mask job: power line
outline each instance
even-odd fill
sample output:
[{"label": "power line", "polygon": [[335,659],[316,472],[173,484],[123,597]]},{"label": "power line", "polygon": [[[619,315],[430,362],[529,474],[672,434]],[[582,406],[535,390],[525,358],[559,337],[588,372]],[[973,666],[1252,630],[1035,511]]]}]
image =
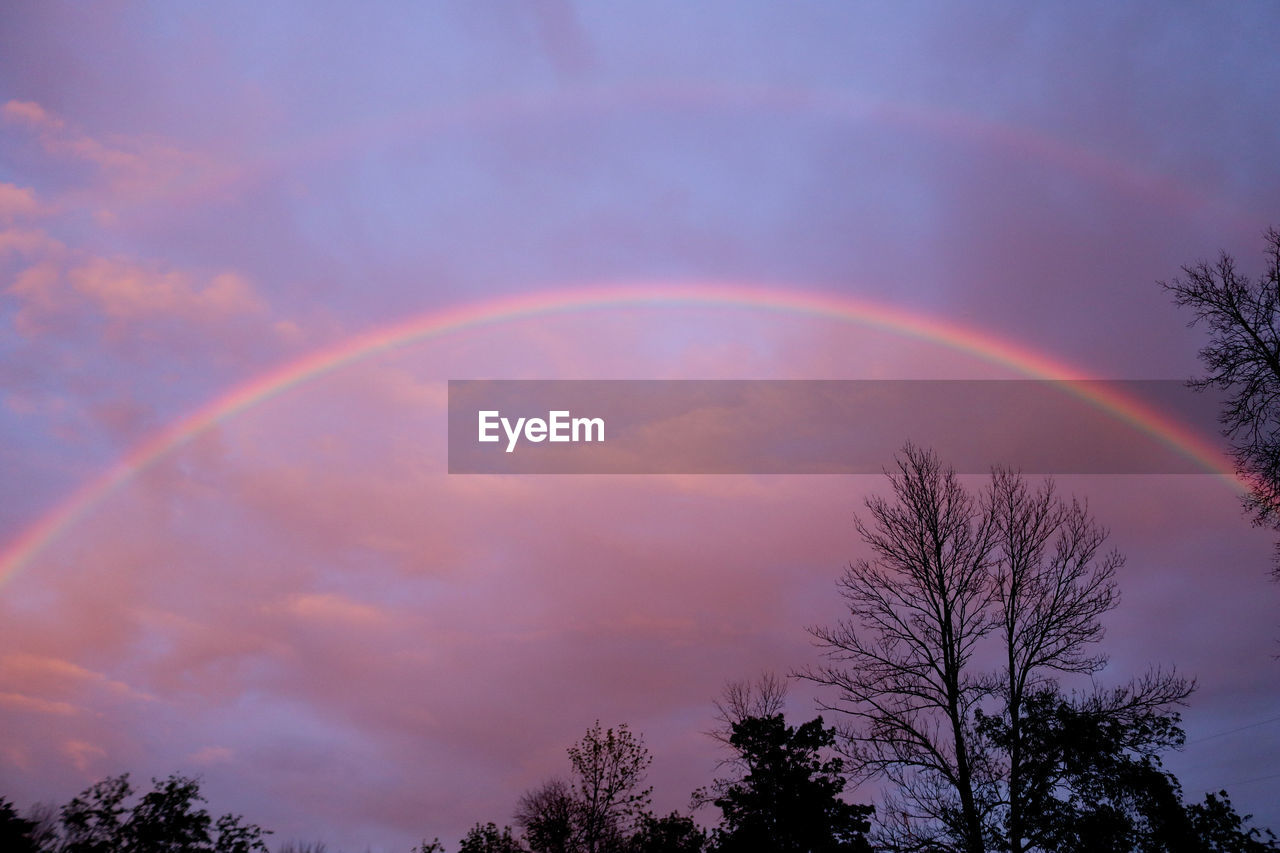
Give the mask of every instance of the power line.
[{"label": "power line", "polygon": [[1276,722],[1280,722],[1280,716],[1274,717],[1228,730],[1223,731],[1185,741],[1185,745],[1189,745],[1232,734]]},{"label": "power line", "polygon": [[1275,773],[1269,775],[1233,782],[1220,787],[1226,789],[1257,782],[1280,778],[1280,773]]}]

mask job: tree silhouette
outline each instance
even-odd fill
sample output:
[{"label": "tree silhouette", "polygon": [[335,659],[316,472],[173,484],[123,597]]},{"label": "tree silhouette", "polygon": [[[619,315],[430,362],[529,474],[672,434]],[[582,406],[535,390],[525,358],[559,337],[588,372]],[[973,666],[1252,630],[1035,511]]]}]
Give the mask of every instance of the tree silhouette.
[{"label": "tree silhouette", "polygon": [[239,853],[267,853],[263,838],[268,833],[255,824],[245,824],[240,816],[226,814],[214,821],[200,803],[204,802],[196,780],[175,775],[163,780],[153,780],[153,789],[128,808],[126,803],[134,793],[127,774],[98,781],[62,807],[60,814],[60,836],[53,845],[61,853]]},{"label": "tree silhouette", "polygon": [[[1208,373],[1190,382],[1194,388],[1216,388],[1230,392],[1220,417],[1225,435],[1232,440],[1232,453],[1238,473],[1251,484],[1244,503],[1255,524],[1280,527],[1280,327],[1280,230],[1269,228],[1265,233],[1266,270],[1256,279],[1237,272],[1235,260],[1224,252],[1213,265],[1203,261],[1183,267],[1183,276],[1160,284],[1172,294],[1176,304],[1190,309],[1193,315],[1188,325],[1204,324],[1211,338],[1198,354]],[[1280,579],[1280,550],[1275,572]]]},{"label": "tree silhouette", "polygon": [[[839,582],[852,618],[833,627],[810,629],[827,651],[828,664],[801,672],[802,677],[839,689],[839,700],[822,704],[850,721],[837,729],[853,774],[887,779],[893,786],[879,822],[884,842],[895,848],[982,851],[994,835],[1010,850],[1023,851],[1027,762],[1033,758],[1022,734],[1022,709],[1029,691],[1056,688],[1053,678],[1060,674],[1094,674],[1106,660],[1091,648],[1102,636],[1099,618],[1117,602],[1112,578],[1123,559],[1102,550],[1107,533],[1095,524],[1084,505],[1059,499],[1050,481],[1033,491],[1018,474],[997,470],[981,496],[971,495],[933,453],[907,444],[889,475],[894,501],[876,496],[867,501],[871,522],[857,519],[857,529],[874,556],[851,564]],[[1134,703],[1154,710],[1185,699],[1192,686],[1175,675],[1155,672],[1125,688]],[[997,744],[977,730],[978,711],[994,702],[1008,727]],[[1000,653],[1001,668],[986,671],[973,662],[980,644]]]},{"label": "tree silhouette", "polygon": [[866,502],[875,526],[857,518],[856,527],[877,558],[851,563],[839,583],[852,618],[832,628],[811,628],[811,632],[826,649],[830,664],[802,671],[801,676],[839,689],[839,701],[822,707],[842,713],[853,721],[839,730],[853,773],[866,777],[883,776],[893,783],[921,818],[905,827],[926,841],[942,829],[970,853],[982,852],[982,820],[975,797],[974,762],[968,725],[974,708],[988,687],[968,666],[976,645],[995,625],[990,565],[995,528],[949,468],[945,470],[935,455],[908,444],[889,477],[897,502],[874,496]]},{"label": "tree silhouette", "polygon": [[170,851],[194,850],[209,846],[211,819],[207,811],[197,806],[200,799],[197,783],[193,780],[179,777],[170,777],[143,796],[135,806],[124,828],[126,837],[133,846],[141,850]]},{"label": "tree silhouette", "polygon": [[647,814],[642,817],[637,830],[628,841],[625,847],[626,853],[703,853],[707,843],[706,835],[691,818],[674,812],[662,818]]},{"label": "tree silhouette", "polygon": [[123,848],[124,837],[122,816],[126,813],[124,803],[132,793],[127,774],[116,777],[110,777],[97,782],[72,799],[61,811],[65,853],[103,853]]},{"label": "tree silhouette", "polygon": [[562,779],[556,778],[521,796],[516,810],[515,821],[523,830],[525,842],[534,853],[569,853],[578,849],[579,808],[568,783]]},{"label": "tree silhouette", "polygon": [[776,673],[765,671],[753,680],[745,679],[727,682],[723,688],[720,697],[712,701],[716,711],[717,726],[707,733],[726,746],[730,746],[734,725],[751,717],[766,717],[783,712],[788,692],[787,681]]},{"label": "tree silhouette", "polygon": [[[1083,503],[1059,499],[1051,480],[1033,490],[1021,476],[999,468],[993,474],[984,501],[994,536],[992,585],[1005,664],[994,689],[1002,703],[1007,727],[1002,743],[1002,774],[989,782],[999,789],[993,807],[1007,849],[1019,853],[1024,849],[1024,765],[1036,760],[1022,735],[1023,707],[1029,692],[1055,688],[1052,677],[1061,674],[1093,675],[1104,667],[1106,659],[1094,649],[1103,632],[1099,618],[1118,603],[1113,577],[1124,561],[1120,553],[1103,551],[1108,532],[1096,524]],[[1135,710],[1150,712],[1185,699],[1191,686],[1179,678],[1154,674],[1121,691],[1125,701],[1098,701],[1095,717],[1122,719]]]},{"label": "tree silhouette", "polygon": [[727,748],[726,756],[717,765],[718,769],[730,768],[736,772],[734,776],[715,778],[710,785],[693,791],[690,804],[696,809],[712,803],[749,770],[745,755],[731,743],[735,726],[751,718],[768,717],[783,713],[788,690],[786,679],[766,670],[754,679],[743,679],[726,682],[719,697],[713,700],[716,725],[705,733]]},{"label": "tree silhouette", "polygon": [[572,771],[571,781],[553,779],[521,797],[515,816],[516,823],[524,830],[524,841],[534,853],[599,853],[621,849],[627,838],[640,828],[648,811],[651,789],[643,786],[651,757],[641,738],[633,734],[625,724],[604,731],[597,720],[579,742],[567,749]]},{"label": "tree silhouette", "polygon": [[36,853],[39,849],[34,836],[37,829],[37,821],[22,818],[7,799],[0,797],[0,850],[11,851],[11,853]]},{"label": "tree silhouette", "polygon": [[1268,829],[1245,827],[1253,816],[1249,815],[1240,816],[1235,810],[1226,791],[1207,794],[1203,803],[1190,805],[1188,814],[1195,832],[1207,853],[1263,853],[1280,849],[1275,833]]},{"label": "tree silhouette", "polygon": [[724,814],[722,823],[715,833],[714,849],[723,853],[832,853],[839,851],[871,851],[865,838],[871,807],[846,803],[838,797],[844,788],[843,761],[838,757],[824,759],[820,753],[834,744],[834,730],[824,727],[821,716],[796,728],[787,726],[782,713],[764,717],[749,717],[734,723],[730,742],[740,755],[746,774],[722,787],[723,793],[714,801]]},{"label": "tree silhouette", "polygon": [[525,853],[526,848],[512,834],[510,827],[504,827],[501,831],[493,822],[483,825],[476,823],[462,840],[457,853]]},{"label": "tree silhouette", "polygon": [[631,733],[626,724],[602,731],[598,720],[587,732],[581,741],[568,749],[569,760],[574,771],[573,786],[575,798],[579,806],[579,832],[582,848],[587,853],[596,853],[619,846],[620,840],[636,828],[639,818],[647,812],[651,788],[642,787],[651,758],[641,739]]},{"label": "tree silhouette", "polygon": [[[1081,698],[1065,697],[1053,688],[1030,692],[1024,704],[1021,735],[1027,754],[1021,779],[1024,807],[1022,849],[1068,853],[1092,851],[1163,851],[1195,853],[1274,850],[1271,833],[1244,827],[1249,817],[1236,814],[1225,794],[1208,796],[1203,804],[1184,806],[1179,781],[1161,767],[1160,752],[1182,745],[1183,736],[1177,715],[1152,706],[1138,689],[1098,691]],[[979,731],[1004,747],[1010,734],[1008,717],[980,717]],[[995,837],[991,846],[1001,850],[1012,849],[1007,838]]]}]

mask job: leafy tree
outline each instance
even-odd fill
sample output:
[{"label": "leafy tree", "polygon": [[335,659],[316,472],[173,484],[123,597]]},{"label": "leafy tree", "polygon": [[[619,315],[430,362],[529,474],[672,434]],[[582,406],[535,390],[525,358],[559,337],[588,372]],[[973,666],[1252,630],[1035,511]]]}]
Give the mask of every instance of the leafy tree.
[{"label": "leafy tree", "polygon": [[[1256,524],[1280,527],[1280,304],[1280,230],[1271,227],[1264,233],[1266,269],[1257,279],[1238,272],[1234,259],[1223,252],[1214,264],[1203,261],[1182,268],[1184,276],[1160,284],[1173,295],[1175,303],[1192,311],[1190,325],[1203,324],[1209,330],[1210,340],[1198,353],[1208,373],[1190,383],[1194,388],[1216,388],[1229,393],[1220,418],[1226,436],[1230,437],[1237,472],[1251,484],[1244,504]],[[1280,560],[1274,570],[1280,579]]]},{"label": "leafy tree", "polygon": [[525,853],[526,849],[512,834],[510,827],[503,827],[501,831],[494,823],[490,822],[484,825],[476,823],[461,841],[458,853]]},{"label": "leafy tree", "polygon": [[411,850],[411,853],[445,853],[445,849],[437,837],[430,842],[423,841],[422,843]]},{"label": "leafy tree", "polygon": [[[1070,852],[1096,851],[1163,851],[1197,853],[1232,851],[1251,853],[1275,849],[1271,833],[1244,827],[1250,817],[1237,815],[1225,793],[1208,796],[1203,804],[1184,806],[1180,782],[1161,767],[1160,752],[1180,746],[1183,740],[1178,715],[1149,704],[1141,688],[1094,692],[1083,697],[1066,697],[1053,688],[1040,689],[1027,696],[1021,730],[1028,752],[1023,778],[1025,850]],[[1010,734],[1008,717],[980,717],[979,730],[1001,746]],[[991,846],[1001,850],[1011,849],[1007,839],[995,837]]]},{"label": "leafy tree", "polygon": [[164,853],[194,850],[209,849],[211,818],[206,810],[197,806],[201,799],[197,783],[192,779],[173,776],[159,783],[134,806],[122,833],[128,845],[136,849]]},{"label": "leafy tree", "polygon": [[747,718],[734,723],[731,744],[739,753],[747,773],[723,788],[723,794],[714,801],[724,814],[722,824],[715,833],[714,849],[723,853],[835,853],[842,851],[871,851],[865,839],[871,807],[846,803],[838,797],[845,785],[843,760],[837,757],[824,760],[820,752],[834,745],[834,730],[824,727],[821,717],[795,728],[786,725],[782,713],[764,717]]},{"label": "leafy tree", "polygon": [[35,853],[39,849],[34,838],[38,822],[22,818],[7,799],[0,797],[0,849],[14,853]]},{"label": "leafy tree", "polygon": [[1203,803],[1188,806],[1188,815],[1193,827],[1205,850],[1214,853],[1263,853],[1280,849],[1275,833],[1268,829],[1245,828],[1252,815],[1240,816],[1235,810],[1226,791],[1207,794]]},{"label": "leafy tree", "polygon": [[153,789],[144,795],[130,808],[125,805],[134,793],[127,773],[95,783],[60,809],[60,837],[54,844],[60,853],[241,853],[267,853],[264,837],[268,833],[256,825],[244,823],[242,817],[226,814],[214,821],[201,804],[204,800],[195,779],[174,775],[163,781],[153,779]]},{"label": "leafy tree", "polygon": [[60,817],[58,808],[48,803],[37,803],[28,810],[27,819],[31,821],[33,826],[30,834],[36,850],[45,851],[54,850],[59,845],[60,831]]},{"label": "leafy tree", "polygon": [[240,815],[224,814],[218,818],[215,824],[215,832],[214,853],[252,853],[266,850],[264,836],[271,833],[257,825],[245,823]]},{"label": "leafy tree", "polygon": [[[1127,689],[1096,693],[1081,701],[1073,701],[1052,688],[1043,688],[1024,697],[1019,735],[1026,751],[1018,787],[1024,807],[1018,842],[1025,849],[1056,851],[1185,849],[1181,845],[1193,835],[1182,808],[1176,781],[1160,769],[1159,752],[1182,744],[1177,716],[1149,706]],[[1008,716],[980,716],[978,730],[998,747],[1006,749],[1012,733]],[[1009,838],[997,836],[993,847],[1011,849]]]},{"label": "leafy tree", "polygon": [[127,774],[100,780],[75,797],[61,809],[61,821],[63,829],[63,853],[106,853],[123,849],[124,839],[122,816],[126,813],[124,803],[133,792]]},{"label": "leafy tree", "polygon": [[627,842],[626,849],[629,853],[703,853],[707,845],[706,833],[689,817],[673,812],[663,818],[647,814],[642,817],[638,829]]}]

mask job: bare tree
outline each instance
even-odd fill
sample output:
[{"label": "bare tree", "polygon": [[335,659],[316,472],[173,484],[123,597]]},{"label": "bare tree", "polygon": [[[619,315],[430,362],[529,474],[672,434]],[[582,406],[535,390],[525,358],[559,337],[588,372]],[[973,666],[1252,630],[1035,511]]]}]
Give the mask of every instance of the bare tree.
[{"label": "bare tree", "polygon": [[580,810],[580,832],[583,851],[595,853],[617,846],[619,840],[632,830],[641,816],[646,813],[652,788],[643,787],[651,757],[641,738],[632,734],[626,724],[603,731],[598,720],[586,733],[581,741],[568,749],[569,758],[574,771],[574,794]]},{"label": "bare tree", "polygon": [[514,818],[517,825],[522,828],[526,842],[534,853],[572,853],[578,849],[579,806],[567,781],[557,777],[546,782],[539,787],[522,795],[518,802]]},{"label": "bare tree", "polygon": [[[1280,310],[1280,230],[1269,228],[1265,233],[1266,271],[1256,279],[1238,272],[1234,258],[1222,252],[1214,265],[1203,261],[1183,267],[1184,276],[1160,284],[1173,295],[1175,303],[1194,312],[1189,325],[1204,324],[1210,333],[1210,340],[1198,353],[1208,372],[1189,384],[1200,389],[1213,387],[1230,392],[1220,417],[1225,435],[1233,441],[1232,452],[1238,473],[1248,480],[1251,488],[1244,501],[1256,525],[1280,526],[1280,331],[1277,327],[1277,315]],[[1280,580],[1280,559],[1274,571]]]},{"label": "bare tree", "polygon": [[987,502],[999,553],[994,583],[1007,664],[1001,686],[1009,724],[1007,811],[1007,842],[1013,853],[1023,853],[1023,822],[1022,767],[1024,758],[1021,722],[1023,704],[1028,692],[1041,686],[1048,672],[1094,674],[1105,664],[1105,658],[1088,650],[1103,635],[1099,617],[1115,605],[1115,586],[1112,578],[1124,559],[1115,551],[1098,558],[1107,532],[1093,524],[1085,507],[1074,501],[1069,505],[1057,500],[1051,480],[1033,493],[1021,476],[1000,469],[993,474]]},{"label": "bare tree", "polygon": [[785,678],[769,671],[764,671],[753,680],[745,679],[727,682],[723,688],[720,697],[713,700],[717,725],[707,734],[725,745],[730,744],[734,724],[755,717],[769,717],[783,712],[788,691]]},{"label": "bare tree", "polygon": [[[872,523],[857,520],[857,529],[875,557],[853,563],[838,582],[852,618],[833,627],[811,629],[830,662],[800,675],[839,690],[839,699],[822,707],[842,713],[849,722],[839,730],[853,770],[866,777],[882,776],[898,791],[880,817],[882,838],[894,849],[983,851],[989,843],[1019,853],[1031,848],[1024,842],[1028,753],[1021,726],[1028,696],[1057,692],[1057,676],[1093,676],[1107,660],[1095,650],[1104,633],[1100,618],[1118,603],[1114,577],[1124,560],[1117,552],[1104,550],[1108,532],[1094,521],[1084,503],[1060,499],[1051,480],[1034,489],[1017,473],[997,469],[980,497],[971,495],[933,453],[907,445],[889,476],[895,500],[873,497],[867,501]],[[1114,692],[1095,690],[1078,701],[1101,720],[1123,721],[1128,715],[1162,709],[1187,697],[1193,685],[1171,673],[1155,671]],[[975,655],[980,646],[1000,661],[998,668],[984,669]],[[999,729],[998,745],[983,733]]]},{"label": "bare tree", "polygon": [[750,770],[750,763],[740,748],[733,743],[733,734],[736,727],[750,719],[763,719],[783,714],[788,692],[786,678],[770,671],[763,671],[754,679],[743,679],[726,682],[719,697],[713,700],[716,725],[704,733],[716,740],[726,749],[725,757],[718,762],[717,768],[730,768],[729,778],[715,778],[710,785],[696,789],[691,796],[690,807],[696,810],[712,803],[727,792],[730,786]]},{"label": "bare tree", "polygon": [[875,526],[858,519],[857,529],[876,557],[851,563],[839,583],[852,618],[832,628],[817,627],[809,630],[826,650],[829,664],[800,673],[802,677],[839,689],[839,701],[821,707],[843,713],[852,721],[839,729],[853,773],[887,777],[902,792],[904,825],[921,845],[935,842],[938,826],[970,853],[983,851],[982,819],[976,799],[970,725],[971,713],[990,686],[970,672],[969,663],[978,642],[996,626],[990,607],[994,593],[990,580],[994,529],[977,502],[961,485],[952,469],[944,468],[935,454],[908,444],[888,476],[897,501],[872,496],[866,503]]},{"label": "bare tree", "polygon": [[524,839],[534,853],[599,853],[620,849],[630,833],[637,829],[648,811],[651,791],[644,783],[651,757],[641,738],[632,734],[626,723],[603,731],[598,720],[578,742],[567,749],[573,773],[570,782],[556,777],[521,797],[514,819],[524,831]]}]

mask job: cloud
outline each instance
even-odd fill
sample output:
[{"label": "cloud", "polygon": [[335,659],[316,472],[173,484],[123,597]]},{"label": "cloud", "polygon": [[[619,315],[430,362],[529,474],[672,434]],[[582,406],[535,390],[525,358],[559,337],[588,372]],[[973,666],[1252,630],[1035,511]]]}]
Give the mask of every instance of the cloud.
[{"label": "cloud", "polygon": [[62,744],[62,752],[81,773],[88,773],[91,767],[97,759],[105,758],[107,754],[106,750],[99,746],[79,739],[69,739]]},{"label": "cloud", "polygon": [[[5,661],[1,674],[14,694],[91,708],[106,718],[91,726],[78,715],[42,715],[45,740],[58,746],[57,768],[152,765],[181,756],[221,784],[272,805],[265,822],[286,835],[311,827],[318,812],[334,822],[329,839],[348,823],[389,833],[455,833],[507,811],[523,789],[564,767],[564,751],[594,719],[630,723],[655,750],[654,781],[671,809],[715,770],[716,747],[695,735],[710,725],[711,699],[725,680],[809,663],[813,653],[803,627],[842,615],[834,580],[845,563],[861,554],[849,517],[882,478],[730,477],[463,477],[444,474],[438,376],[473,364],[455,356],[482,342],[476,359],[524,357],[521,367],[536,371],[565,354],[529,346],[539,338],[510,327],[347,367],[220,426],[214,455],[193,443],[154,467],[68,535],[65,550],[33,572],[24,589],[47,599],[38,621],[20,620],[6,636],[38,640],[39,652]],[[1187,558],[1138,559],[1166,525],[1207,538],[1233,524],[1233,506],[1207,515],[1213,495],[1191,483],[1166,506],[1123,492],[1113,501],[1097,482],[1088,486],[1101,518],[1119,530],[1138,530],[1127,585],[1195,576]],[[667,351],[647,352],[643,335],[618,322],[615,350],[596,346],[601,317],[582,319],[594,370],[662,368]],[[161,699],[144,705],[83,700],[66,685],[101,685],[95,673]],[[1139,594],[1114,632],[1153,635],[1169,604]],[[809,334],[791,329],[833,362],[866,342]],[[0,753],[36,766],[44,754],[20,752],[31,727],[0,736]],[[1244,571],[1216,578],[1217,596],[1257,598]],[[821,354],[763,339],[750,331],[762,350],[789,352],[796,364],[823,363]],[[726,371],[741,363],[741,353],[728,346],[717,364],[708,354],[688,369]],[[1163,637],[1173,654],[1195,667],[1196,637]],[[5,722],[37,716],[16,702],[0,705]]]},{"label": "cloud", "polygon": [[[1194,369],[1198,340],[1151,282],[1221,245],[1256,261],[1256,213],[1276,191],[1268,46],[1240,38],[1241,16],[1118,14],[1109,33],[1044,12],[958,22],[855,6],[656,15],[557,2],[503,21],[484,15],[387,28],[372,16],[249,12],[243,26],[222,27],[222,10],[151,19],[36,4],[13,16],[8,87],[22,97],[0,105],[7,168],[0,189],[0,374],[5,476],[0,515],[11,537],[162,424],[251,380],[286,354],[439,307],[570,282],[739,277],[878,301],[992,331],[1112,376],[1180,376]],[[710,778],[718,753],[701,735],[721,682],[813,660],[803,627],[842,615],[834,577],[862,552],[850,520],[879,477],[458,477],[445,474],[439,399],[445,377],[804,378],[990,376],[992,367],[953,349],[854,324],[718,305],[683,312],[656,305],[504,322],[372,359],[296,386],[183,447],[87,510],[0,597],[0,647],[29,655],[0,660],[0,768],[17,800],[63,800],[100,771],[164,775],[185,761],[207,775],[211,808],[242,811],[281,834],[393,849],[507,814],[522,789],[564,768],[564,750],[592,720],[629,721],[656,752],[652,783],[670,809]],[[1211,477],[1079,485],[1131,559],[1107,642],[1118,674],[1170,657],[1204,679],[1194,713],[1263,719],[1273,703],[1274,597],[1266,593],[1267,532],[1240,528],[1234,494]],[[1107,170],[1114,162],[1141,163],[1153,176],[1229,192],[1225,210],[1162,203],[1160,185]],[[1273,790],[1256,785],[1250,810],[1275,814]],[[264,36],[290,32],[288,50],[261,51]],[[797,713],[813,713],[810,691],[797,687]]]},{"label": "cloud", "polygon": [[366,626],[375,625],[386,621],[387,616],[376,608],[339,595],[324,593],[322,594],[304,594],[293,597],[284,608],[286,612],[301,619],[341,627],[345,624],[351,626]]},{"label": "cloud", "polygon": [[64,695],[71,695],[84,690],[99,691],[112,696],[133,701],[154,701],[154,697],[135,689],[122,681],[114,679],[68,660],[54,657],[21,653],[12,653],[0,657],[0,671],[9,683],[21,683],[29,690]]},{"label": "cloud", "polygon": [[51,701],[18,693],[2,692],[0,696],[0,706],[22,711],[63,716],[70,715],[79,712],[75,706],[67,702]]},{"label": "cloud", "polygon": [[33,190],[29,188],[19,187],[11,183],[0,183],[0,223],[9,223],[21,218],[29,218],[37,216],[46,211],[44,206],[39,203]]},{"label": "cloud", "polygon": [[114,320],[129,320],[159,316],[177,317],[190,321],[222,321],[236,316],[261,313],[266,307],[244,278],[232,273],[217,273],[203,282],[181,272],[149,269],[138,263],[102,258],[94,258],[69,270],[67,280],[74,291],[87,299],[97,311]]},{"label": "cloud", "polygon": [[6,291],[18,304],[12,323],[25,336],[97,325],[110,338],[119,339],[126,335],[188,343],[192,332],[209,335],[247,320],[269,323],[267,303],[243,275],[227,271],[202,275],[124,258],[95,256],[86,252],[70,250],[38,233],[7,232],[0,234],[0,249],[4,249],[6,235],[14,249],[41,258],[18,273]]},{"label": "cloud", "polygon": [[[94,166],[107,181],[111,193],[110,202],[115,203],[164,193],[206,174],[213,164],[207,157],[154,136],[113,134],[100,138],[77,129],[36,102],[11,100],[0,107],[0,116],[10,124],[24,127],[34,132],[42,149],[49,155]],[[99,221],[109,221],[112,215],[110,210],[99,210]]]},{"label": "cloud", "polygon": [[0,232],[0,262],[9,257],[49,257],[64,250],[65,246],[44,231],[20,228],[9,228]]},{"label": "cloud", "polygon": [[0,111],[5,120],[43,130],[61,130],[64,126],[64,122],[51,114],[37,103],[29,101],[10,100],[4,104]]},{"label": "cloud", "polygon": [[231,761],[235,755],[233,750],[223,746],[205,746],[190,755],[190,760],[198,764],[205,765],[223,764]]}]

